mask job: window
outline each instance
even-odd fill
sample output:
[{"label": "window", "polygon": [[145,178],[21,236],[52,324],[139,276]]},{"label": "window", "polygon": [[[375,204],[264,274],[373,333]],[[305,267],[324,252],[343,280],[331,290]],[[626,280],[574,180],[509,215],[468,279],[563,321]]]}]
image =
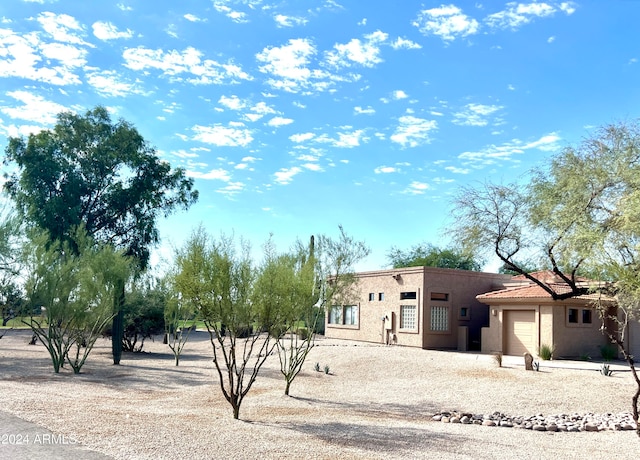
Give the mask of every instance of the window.
[{"label": "window", "polygon": [[447,293],[432,292],[431,295],[431,300],[434,301],[448,301],[448,298],[449,294]]},{"label": "window", "polygon": [[329,313],[329,321],[328,319],[329,324],[342,324],[342,315],[343,311],[341,306],[332,306]]},{"label": "window", "polygon": [[354,305],[338,306],[336,305],[331,307],[329,314],[329,324],[340,325],[349,325],[353,326],[358,325],[358,306]]},{"label": "window", "polygon": [[401,305],[400,308],[400,329],[417,329],[416,306],[414,305]]},{"label": "window", "polygon": [[587,308],[580,309],[578,308],[567,308],[567,325],[571,327],[590,327],[593,323],[593,309]]},{"label": "window", "polygon": [[470,311],[469,307],[460,307],[459,314],[459,318],[463,320],[466,320],[470,319]]},{"label": "window", "polygon": [[443,306],[431,306],[431,320],[430,327],[431,331],[444,332],[449,331],[449,307]]},{"label": "window", "polygon": [[416,292],[401,292],[400,295],[400,300],[410,300],[418,298]]},{"label": "window", "polygon": [[375,301],[375,293],[369,293],[369,301]]},{"label": "window", "polygon": [[344,307],[344,325],[358,325],[358,305],[350,305]]},{"label": "window", "polygon": [[378,300],[380,301],[384,301],[384,293],[379,293],[378,296]]}]

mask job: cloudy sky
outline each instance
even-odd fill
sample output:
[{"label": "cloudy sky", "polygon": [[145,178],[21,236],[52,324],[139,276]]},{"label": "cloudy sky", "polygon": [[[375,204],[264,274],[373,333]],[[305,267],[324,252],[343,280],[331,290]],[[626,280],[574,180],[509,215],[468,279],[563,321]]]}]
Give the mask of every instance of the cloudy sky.
[{"label": "cloudy sky", "polygon": [[451,196],[460,186],[486,180],[506,182],[519,179],[565,145],[574,144],[602,124],[637,118],[640,99],[640,27],[640,1],[457,2],[366,0],[207,0],[169,1],[5,0],[0,3],[0,146],[3,150],[8,136],[26,135],[52,126],[60,110],[83,112],[99,104],[135,125],[163,159],[194,177],[202,198],[197,205],[160,223],[165,254],[171,245],[179,245],[199,222],[215,235],[225,232],[245,237],[259,248],[271,232],[282,250],[298,237],[306,240],[311,233],[336,234],[340,223],[348,233],[367,242],[374,252],[359,269],[384,268],[390,246],[406,248],[423,241],[448,246],[447,222]]}]

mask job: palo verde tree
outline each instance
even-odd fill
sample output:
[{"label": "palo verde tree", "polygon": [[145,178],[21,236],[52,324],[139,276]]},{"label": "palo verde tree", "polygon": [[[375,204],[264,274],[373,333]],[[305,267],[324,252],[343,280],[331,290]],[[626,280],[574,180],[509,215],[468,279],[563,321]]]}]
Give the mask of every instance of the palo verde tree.
[{"label": "palo verde tree", "polygon": [[[48,235],[40,232],[27,247],[29,274],[25,287],[30,305],[31,318],[22,321],[30,326],[35,336],[47,349],[52,360],[54,372],[58,373],[66,360],[76,374],[80,371],[107,322],[113,318],[113,298],[120,280],[128,278],[131,271],[131,261],[111,246],[95,244],[79,228],[74,235],[74,249],[68,242],[50,241]],[[34,314],[36,307],[40,314]]]},{"label": "palo verde tree", "polygon": [[481,265],[472,255],[466,254],[461,251],[454,249],[442,249],[427,243],[413,246],[408,250],[403,250],[396,247],[392,247],[387,255],[388,260],[393,268],[399,268],[421,266],[466,270],[477,271],[481,270]]},{"label": "palo verde tree", "polygon": [[241,404],[257,378],[260,369],[275,346],[276,342],[271,335],[260,331],[269,330],[280,322],[273,317],[279,312],[257,309],[255,286],[256,270],[250,258],[248,245],[243,243],[239,254],[232,239],[225,237],[215,240],[200,227],[175,255],[175,287],[182,301],[191,303],[208,329],[213,350],[213,361],[218,374],[221,391],[233,410],[233,417],[238,420]]},{"label": "palo verde tree", "polygon": [[[75,229],[82,226],[96,243],[109,244],[133,258],[142,270],[148,265],[151,247],[159,241],[156,223],[159,216],[171,214],[177,207],[187,208],[196,201],[198,194],[193,188],[193,180],[186,177],[184,169],[172,169],[167,162],[160,161],[155,151],[131,124],[123,120],[113,123],[106,108],[98,106],[82,115],[68,112],[60,113],[54,128],[30,135],[27,140],[21,137],[9,138],[4,157],[4,165],[15,165],[17,172],[6,175],[5,189],[13,200],[20,215],[26,222],[47,232],[51,240],[67,243],[71,251],[75,251],[78,243],[74,241]],[[113,330],[113,344],[114,364],[119,364],[122,348],[123,315],[121,306],[124,301],[124,280],[116,297]]]},{"label": "palo verde tree", "polygon": [[[592,288],[616,298],[619,314],[609,316],[606,301],[600,304],[604,332],[617,346],[629,365],[637,386],[633,401],[633,417],[638,425],[638,400],[640,396],[640,380],[636,372],[634,359],[623,336],[631,320],[637,321],[640,302],[640,180],[640,127],[637,122],[606,125],[576,147],[569,146],[552,158],[549,164],[536,171],[527,186],[503,186],[487,184],[481,189],[463,189],[456,198],[454,214],[458,225],[455,231],[461,242],[477,250],[490,248],[508,268],[529,278],[557,300],[584,294],[589,288],[578,282],[580,274],[603,282]],[[569,292],[556,292],[553,287],[530,275],[518,261],[530,260],[529,255],[538,261],[534,266],[547,266],[570,286]],[[618,331],[605,327],[607,320],[618,323]]]},{"label": "palo verde tree", "polygon": [[180,357],[192,331],[195,329],[196,311],[192,302],[182,299],[180,295],[176,295],[177,289],[176,285],[172,290],[169,286],[175,278],[169,275],[160,281],[157,289],[164,294],[165,301],[164,312],[164,327],[165,341],[174,355],[175,365],[179,366]]},{"label": "palo verde tree", "polygon": [[[314,345],[317,331],[324,323],[327,307],[347,305],[354,302],[358,295],[354,266],[369,254],[370,250],[364,242],[356,240],[345,232],[340,225],[338,238],[320,234],[317,240],[312,236],[308,248],[299,243],[293,251],[274,260],[272,265],[266,265],[285,280],[276,289],[280,291],[281,303],[283,307],[281,311],[289,332],[278,339],[277,348],[281,370],[285,380],[285,394],[289,395],[291,384],[300,372],[310,351]],[[277,278],[273,274],[270,279]]]}]

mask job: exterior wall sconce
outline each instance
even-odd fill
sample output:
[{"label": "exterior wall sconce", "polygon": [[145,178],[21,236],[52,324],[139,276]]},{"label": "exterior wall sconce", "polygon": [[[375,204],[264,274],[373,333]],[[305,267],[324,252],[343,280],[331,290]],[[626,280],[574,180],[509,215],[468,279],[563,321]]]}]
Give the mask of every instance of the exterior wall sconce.
[{"label": "exterior wall sconce", "polygon": [[400,274],[396,274],[391,276],[397,281],[399,281],[401,279],[401,275]]},{"label": "exterior wall sconce", "polygon": [[497,309],[492,309],[492,314],[493,316],[497,316]]}]

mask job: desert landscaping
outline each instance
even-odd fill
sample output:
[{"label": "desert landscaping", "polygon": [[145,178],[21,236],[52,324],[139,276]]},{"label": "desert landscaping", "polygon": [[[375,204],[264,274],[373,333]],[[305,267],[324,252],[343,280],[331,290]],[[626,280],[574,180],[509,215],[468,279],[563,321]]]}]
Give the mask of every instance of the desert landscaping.
[{"label": "desert landscaping", "polygon": [[175,367],[172,353],[159,339],[145,344],[144,352],[124,355],[121,366],[112,366],[110,341],[100,338],[80,376],[66,369],[54,375],[48,354],[42,345],[28,346],[29,332],[10,330],[0,341],[0,392],[3,404],[2,410],[77,441],[83,447],[121,459],[198,458],[342,458],[365,459],[388,458],[631,458],[636,455],[640,442],[634,431],[564,432],[537,432],[532,430],[433,421],[433,416],[444,411],[479,414],[501,413],[510,416],[612,414],[630,413],[634,384],[623,363],[612,364],[613,376],[600,375],[598,362],[542,361],[539,372],[525,370],[521,357],[505,357],[501,369],[491,355],[428,350],[331,339],[319,337],[301,373],[291,386],[291,396],[286,397],[276,355],[269,358],[242,406],[239,420],[233,420],[231,407],[222,396],[211,359],[211,346],[206,331],[197,331],[186,346],[179,367]]}]

